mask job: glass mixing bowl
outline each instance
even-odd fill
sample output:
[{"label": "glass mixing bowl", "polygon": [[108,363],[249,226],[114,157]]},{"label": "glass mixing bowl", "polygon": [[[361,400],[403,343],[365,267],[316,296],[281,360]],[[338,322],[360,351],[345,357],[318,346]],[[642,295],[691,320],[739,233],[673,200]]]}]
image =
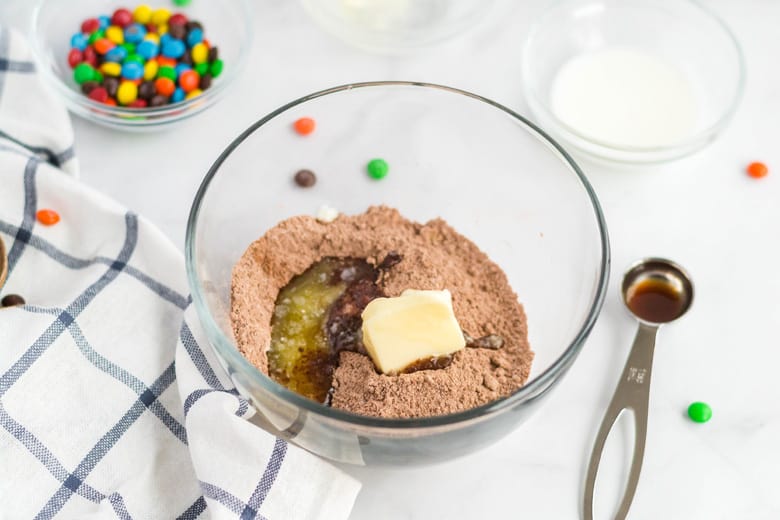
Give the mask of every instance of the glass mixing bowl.
[{"label": "glass mixing bowl", "polygon": [[[539,124],[568,144],[576,151],[615,164],[654,164],[680,158],[696,152],[714,140],[732,118],[743,92],[745,79],[745,65],[741,49],[735,37],[723,21],[710,11],[696,2],[688,0],[567,0],[556,3],[535,22],[524,44],[523,55],[524,94]],[[573,57],[609,48],[630,49],[658,57],[678,70],[691,86],[697,112],[696,123],[688,135],[667,145],[654,147],[622,146],[593,139],[562,121],[553,111],[551,96],[557,72]]]},{"label": "glass mixing bowl", "polygon": [[[188,278],[197,312],[213,348],[239,390],[257,408],[256,424],[325,458],[355,464],[420,464],[450,459],[483,447],[509,433],[535,409],[572,364],[599,314],[608,280],[609,250],[605,222],[595,194],[581,170],[558,144],[520,115],[488,99],[448,87],[410,82],[380,82],[348,85],[325,90],[291,102],[254,123],[226,148],[207,174],[197,194],[189,217],[185,248]],[[238,353],[229,321],[231,270],[249,244],[283,219],[302,214],[314,214],[325,203],[347,214],[361,213],[369,206],[383,204],[395,207],[405,216],[421,223],[440,216],[474,242],[504,269],[527,313],[530,344],[536,355],[529,381],[510,396],[461,413],[426,418],[392,420],[356,415],[303,398],[270,379]],[[367,160],[382,156],[391,166],[387,177],[377,182],[365,173]],[[291,176],[302,167],[316,171],[318,184],[306,190],[295,185]],[[291,124],[303,115],[317,119],[315,133],[304,138],[293,131]]]},{"label": "glass mixing bowl", "polygon": [[199,21],[203,24],[206,37],[219,49],[219,55],[225,65],[224,71],[203,94],[195,98],[177,103],[153,108],[142,108],[114,107],[91,100],[81,92],[73,77],[73,72],[67,61],[71,36],[78,31],[83,20],[103,14],[111,15],[119,7],[128,7],[128,3],[117,0],[39,0],[33,12],[31,31],[31,45],[37,68],[48,85],[58,93],[70,111],[88,120],[110,127],[123,130],[139,131],[169,128],[172,124],[196,115],[217,102],[233,82],[245,65],[252,38],[250,9],[248,0],[214,1],[199,1],[185,7],[178,7],[169,2],[149,3],[153,8],[165,7],[174,12],[182,12],[190,19]]}]

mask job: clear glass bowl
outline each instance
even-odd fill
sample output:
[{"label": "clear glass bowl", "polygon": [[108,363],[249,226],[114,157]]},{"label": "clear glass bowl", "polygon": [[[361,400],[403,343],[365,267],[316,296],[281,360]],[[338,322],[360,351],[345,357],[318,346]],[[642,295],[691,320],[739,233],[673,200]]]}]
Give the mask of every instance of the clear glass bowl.
[{"label": "clear glass bowl", "polygon": [[364,49],[387,54],[403,54],[445,40],[465,31],[480,22],[493,6],[496,0],[302,0],[304,7],[314,21],[325,30],[351,44]]},{"label": "clear glass bowl", "polygon": [[[275,434],[329,459],[356,464],[420,464],[449,459],[477,449],[509,433],[528,416],[573,363],[600,311],[608,279],[609,251],[605,222],[595,194],[580,169],[560,146],[520,115],[483,97],[443,86],[403,82],[381,82],[348,85],[322,91],[287,104],[253,124],[225,149],[206,175],[190,212],[185,249],[188,278],[197,312],[213,348],[240,391],[258,409],[257,423]],[[371,205],[386,204],[396,208],[405,216],[421,223],[439,216],[472,240],[504,269],[528,316],[530,343],[536,355],[529,382],[510,396],[458,414],[416,419],[390,420],[351,414],[298,396],[264,375],[237,351],[229,321],[231,270],[248,245],[281,220],[300,214],[313,214],[325,203],[349,215],[361,212]],[[379,155],[389,161],[390,174],[380,182],[370,179],[365,172],[366,161]],[[294,133],[290,124],[303,115],[317,119],[317,132],[305,138]],[[319,180],[312,189],[300,189],[291,178],[301,167],[315,171]]]},{"label": "clear glass bowl", "polygon": [[168,2],[159,2],[151,7],[165,7],[174,12],[181,12],[190,18],[203,23],[206,37],[219,48],[219,54],[225,65],[224,71],[201,96],[178,103],[152,108],[113,107],[91,100],[80,91],[67,60],[71,36],[78,31],[84,19],[104,14],[110,15],[118,8],[128,6],[127,2],[116,0],[39,0],[33,12],[31,31],[32,49],[37,67],[46,83],[60,95],[69,110],[85,119],[116,129],[141,131],[167,128],[172,124],[197,114],[216,103],[223,95],[245,65],[252,38],[250,9],[248,0],[232,0],[223,2],[209,1],[192,2],[188,7],[177,7]]},{"label": "clear glass bowl", "polygon": [[[540,17],[531,30],[524,45],[523,56],[524,94],[539,124],[580,152],[608,162],[630,164],[659,163],[689,155],[713,141],[725,127],[735,112],[743,91],[745,79],[745,66],[741,48],[729,28],[712,12],[695,2],[687,0],[568,0],[556,4]],[[551,108],[551,90],[557,71],[573,57],[608,48],[630,48],[657,56],[676,67],[691,84],[698,107],[698,115],[694,131],[687,137],[667,146],[653,147],[622,147],[595,140],[579,132],[559,119]]]}]

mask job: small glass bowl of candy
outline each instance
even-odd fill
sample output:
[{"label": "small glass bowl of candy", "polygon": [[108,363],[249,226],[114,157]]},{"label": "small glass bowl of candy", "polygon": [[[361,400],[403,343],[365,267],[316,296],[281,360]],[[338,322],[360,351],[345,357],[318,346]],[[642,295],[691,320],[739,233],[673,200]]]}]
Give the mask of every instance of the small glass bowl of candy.
[{"label": "small glass bowl of candy", "polygon": [[197,114],[216,103],[224,94],[244,67],[252,37],[249,0],[225,2],[194,2],[181,8],[169,3],[149,6],[101,0],[81,0],[65,2],[58,0],[39,0],[32,16],[32,49],[37,68],[45,82],[61,97],[70,111],[88,120],[113,128],[139,131],[164,128]]}]

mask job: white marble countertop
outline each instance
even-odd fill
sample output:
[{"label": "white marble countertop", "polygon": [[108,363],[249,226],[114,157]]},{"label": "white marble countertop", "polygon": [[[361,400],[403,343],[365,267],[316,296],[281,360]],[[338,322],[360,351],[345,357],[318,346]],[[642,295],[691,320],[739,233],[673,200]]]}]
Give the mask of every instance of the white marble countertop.
[{"label": "white marble countertop", "polygon": [[[592,442],[630,346],[635,326],[619,304],[617,286],[622,270],[635,259],[657,254],[680,261],[692,274],[697,288],[696,303],[686,318],[662,331],[655,358],[646,459],[630,518],[704,520],[727,519],[767,520],[780,518],[780,386],[778,382],[780,306],[780,130],[780,41],[777,37],[780,3],[770,0],[706,2],[730,24],[744,47],[749,72],[746,94],[733,123],[716,143],[695,157],[645,172],[616,172],[584,164],[607,216],[613,253],[613,272],[609,295],[599,321],[575,365],[541,410],[518,430],[490,448],[448,464],[412,470],[345,468],[365,484],[352,515],[355,520],[462,518],[578,519],[583,477]],[[350,47],[315,28],[297,1],[264,0],[254,2],[256,33],[250,69],[223,103],[168,133],[137,135],[114,132],[77,119],[74,123],[82,180],[152,220],[181,247],[191,200],[207,168],[223,148],[250,123],[288,100],[325,87],[362,80],[403,79],[431,81],[474,91],[526,114],[528,109],[521,95],[520,48],[530,23],[548,2],[502,0],[497,11],[464,36],[413,56],[379,57]],[[610,446],[600,480],[600,518],[608,519],[630,452],[625,427]],[[700,399],[711,403],[715,417],[705,425],[693,424],[684,415],[688,403]],[[3,22],[21,23],[28,11],[27,0],[13,0],[0,6]],[[757,182],[743,174],[744,165],[758,159],[775,168],[769,177]]]}]

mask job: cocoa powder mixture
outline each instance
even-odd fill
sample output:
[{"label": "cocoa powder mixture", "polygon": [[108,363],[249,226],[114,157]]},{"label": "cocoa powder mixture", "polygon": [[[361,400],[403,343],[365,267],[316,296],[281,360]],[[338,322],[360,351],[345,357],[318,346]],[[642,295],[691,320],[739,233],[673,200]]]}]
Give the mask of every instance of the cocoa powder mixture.
[{"label": "cocoa powder mixture", "polygon": [[438,290],[449,289],[452,294],[454,311],[461,328],[474,338],[496,333],[505,340],[501,349],[466,348],[456,353],[452,363],[444,369],[426,370],[395,376],[379,375],[369,357],[353,352],[342,352],[333,379],[332,406],[358,414],[390,418],[408,418],[447,414],[466,410],[508,395],[524,384],[528,377],[533,357],[528,343],[525,313],[502,270],[472,243],[438,218],[422,225],[405,219],[394,209],[378,205],[355,217],[342,215],[327,225],[307,216],[293,217],[280,223],[250,245],[233,270],[231,319],[239,349],[247,359],[267,374],[266,350],[270,344],[270,325],[277,294],[293,278],[324,257],[332,256],[365,258],[376,265],[391,251],[398,251],[404,259],[385,273],[379,283],[387,296],[398,296],[405,288]]}]

